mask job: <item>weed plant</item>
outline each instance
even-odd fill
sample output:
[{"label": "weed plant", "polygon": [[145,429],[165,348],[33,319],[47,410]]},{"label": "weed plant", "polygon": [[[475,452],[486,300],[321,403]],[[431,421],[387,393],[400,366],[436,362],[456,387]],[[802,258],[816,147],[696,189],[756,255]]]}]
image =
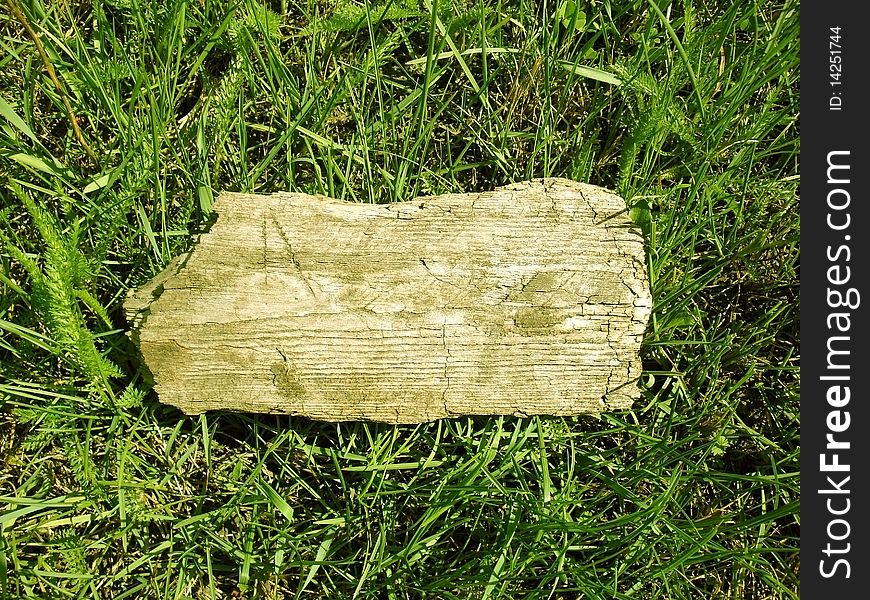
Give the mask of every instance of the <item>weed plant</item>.
[{"label": "weed plant", "polygon": [[[567,0],[555,2],[456,0],[172,0],[4,1],[0,23],[0,590],[7,598],[378,598],[735,598],[797,598],[799,568],[798,175],[799,5],[794,0],[705,3],[692,0]],[[354,423],[330,424],[283,416],[213,413],[191,418],[161,404],[139,374],[120,307],[127,290],[148,280],[207,224],[217,192],[293,190],[360,202],[394,202],[425,194],[477,191],[542,176],[560,176],[610,187],[627,199],[633,220],[645,232],[655,308],[644,343],[643,398],[630,410],[583,418],[460,418],[413,426]]]}]

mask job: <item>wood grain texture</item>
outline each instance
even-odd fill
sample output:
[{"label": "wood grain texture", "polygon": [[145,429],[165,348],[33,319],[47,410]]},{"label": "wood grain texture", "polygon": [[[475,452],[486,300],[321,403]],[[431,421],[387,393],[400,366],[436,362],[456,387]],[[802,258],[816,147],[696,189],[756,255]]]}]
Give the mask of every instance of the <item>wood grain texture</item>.
[{"label": "wood grain texture", "polygon": [[389,205],[356,204],[293,193],[266,195],[224,193],[215,201],[216,222],[188,254],[178,258],[153,280],[129,295],[125,305],[133,336],[152,375],[159,398],[191,415],[214,409],[295,414],[322,420],[369,420],[408,423],[466,414],[573,415],[627,407],[638,397],[639,349],[651,308],[642,237],[629,221],[623,199],[603,189],[562,179],[545,179],[505,186],[489,193],[435,196]]}]

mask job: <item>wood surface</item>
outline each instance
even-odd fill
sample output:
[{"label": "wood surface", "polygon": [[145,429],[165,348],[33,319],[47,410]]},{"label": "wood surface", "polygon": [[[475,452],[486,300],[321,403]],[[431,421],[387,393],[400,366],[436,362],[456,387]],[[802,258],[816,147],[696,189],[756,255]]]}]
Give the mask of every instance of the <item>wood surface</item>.
[{"label": "wood surface", "polygon": [[604,189],[563,179],[545,179],[515,184],[486,193],[443,195],[384,205],[351,203],[296,193],[261,195],[222,193],[214,204],[217,220],[188,253],[176,259],[146,285],[130,293],[124,305],[144,361],[153,376],[159,398],[191,415],[214,409],[295,414],[322,420],[368,420],[409,423],[462,415],[574,415],[628,407],[639,395],[639,348],[652,306],[642,236],[629,220],[624,200]]}]

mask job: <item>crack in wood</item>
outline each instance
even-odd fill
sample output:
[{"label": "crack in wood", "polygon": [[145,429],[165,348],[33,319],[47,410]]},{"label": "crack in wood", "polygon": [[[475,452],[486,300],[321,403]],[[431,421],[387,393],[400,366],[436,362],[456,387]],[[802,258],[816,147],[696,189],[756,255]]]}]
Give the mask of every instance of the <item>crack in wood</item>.
[{"label": "crack in wood", "polygon": [[269,209],[273,224],[274,224],[280,237],[287,248],[290,260],[302,280],[305,284],[312,296],[316,298],[317,296],[297,257],[289,238],[284,231],[283,226],[277,219],[273,209]]}]

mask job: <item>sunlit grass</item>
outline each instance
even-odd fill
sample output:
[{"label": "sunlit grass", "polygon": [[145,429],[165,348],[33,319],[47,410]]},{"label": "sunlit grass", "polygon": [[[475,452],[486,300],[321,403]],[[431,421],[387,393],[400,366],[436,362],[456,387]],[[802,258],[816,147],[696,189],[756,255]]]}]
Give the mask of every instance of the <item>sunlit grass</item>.
[{"label": "sunlit grass", "polygon": [[[31,36],[14,11],[0,10],[0,287],[0,453],[4,465],[0,482],[0,586],[9,598],[796,598],[799,567],[798,258],[798,100],[799,18],[797,2],[687,3],[635,2],[299,2],[275,0],[71,3],[13,0],[39,39],[62,87],[54,86]],[[387,202],[433,193],[475,191],[542,175],[569,177],[618,190],[646,235],[655,309],[644,344],[644,396],[632,410],[590,418],[463,418],[413,426],[321,423],[286,417],[215,413],[193,418],[161,405],[137,372],[120,307],[126,291],[151,277],[207,223],[214,196],[222,190],[311,192],[359,202]],[[75,136],[65,98],[97,162]]]}]

